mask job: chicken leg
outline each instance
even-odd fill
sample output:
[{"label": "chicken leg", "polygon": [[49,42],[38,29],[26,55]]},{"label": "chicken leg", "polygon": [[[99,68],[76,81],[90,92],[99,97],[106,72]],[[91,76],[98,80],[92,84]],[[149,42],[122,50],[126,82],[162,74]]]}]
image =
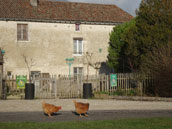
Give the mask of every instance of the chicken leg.
[{"label": "chicken leg", "polygon": [[87,117],[88,117],[87,113],[83,114]]}]

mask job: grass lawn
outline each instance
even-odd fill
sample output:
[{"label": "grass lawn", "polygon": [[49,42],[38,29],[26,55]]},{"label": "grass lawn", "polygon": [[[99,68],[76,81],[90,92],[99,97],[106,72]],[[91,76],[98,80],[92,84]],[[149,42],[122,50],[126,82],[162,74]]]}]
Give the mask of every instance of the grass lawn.
[{"label": "grass lawn", "polygon": [[130,119],[124,119],[105,121],[95,121],[79,122],[81,121],[73,122],[51,122],[47,123],[35,122],[23,122],[13,123],[15,122],[0,123],[0,129],[172,129],[172,118],[141,118],[135,119],[137,118],[134,118]]}]

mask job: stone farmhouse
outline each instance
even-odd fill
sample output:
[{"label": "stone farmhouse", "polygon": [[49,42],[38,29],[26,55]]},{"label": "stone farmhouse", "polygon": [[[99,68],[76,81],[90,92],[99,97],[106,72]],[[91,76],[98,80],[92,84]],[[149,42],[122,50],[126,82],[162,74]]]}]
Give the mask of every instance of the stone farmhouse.
[{"label": "stone farmhouse", "polygon": [[[86,53],[92,55],[90,59],[93,64],[97,62],[101,62],[102,71],[103,73],[103,65],[107,61],[108,49],[109,35],[115,25],[129,21],[133,18],[132,16],[115,5],[91,4],[85,3],[63,2],[56,1],[50,0],[0,0],[0,48],[5,50],[4,59],[4,66],[3,68],[4,74],[10,76],[14,74],[20,75],[24,75],[28,74],[27,65],[31,66],[31,73],[36,75],[41,73],[46,76],[51,74],[62,75],[69,75],[69,71],[71,75],[77,75],[79,74],[86,75],[87,71],[87,65]],[[89,74],[95,74],[95,69],[90,66]],[[67,59],[72,59],[71,65],[67,64]],[[28,62],[26,64],[25,58]]]}]

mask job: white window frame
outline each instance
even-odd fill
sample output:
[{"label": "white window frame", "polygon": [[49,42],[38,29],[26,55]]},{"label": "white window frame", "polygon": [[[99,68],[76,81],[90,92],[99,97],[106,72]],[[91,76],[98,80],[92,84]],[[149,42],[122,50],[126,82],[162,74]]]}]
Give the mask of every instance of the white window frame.
[{"label": "white window frame", "polygon": [[[78,77],[82,77],[83,76],[84,68],[82,67],[73,67],[73,74],[76,81]],[[79,73],[79,69],[81,69],[82,73]],[[77,72],[75,74],[75,69]],[[78,76],[79,75],[81,76]]]},{"label": "white window frame", "polygon": [[[17,39],[18,42],[23,41],[28,41],[29,39],[28,28],[28,24],[21,23],[17,23]],[[26,26],[26,39],[24,39],[24,33],[23,29],[24,31],[24,26]],[[21,26],[20,30],[19,29],[18,31],[19,27],[18,29],[19,24]],[[20,35],[20,38],[18,38],[18,35]],[[18,34],[19,31],[20,31],[20,34]]]},{"label": "white window frame", "polygon": [[[73,55],[76,56],[82,56],[83,55],[83,39],[81,38],[74,38],[73,41]],[[81,41],[82,43],[82,50],[80,54],[79,52],[79,41]],[[75,54],[75,40],[77,44],[76,46],[77,46],[76,50],[77,49]]]}]

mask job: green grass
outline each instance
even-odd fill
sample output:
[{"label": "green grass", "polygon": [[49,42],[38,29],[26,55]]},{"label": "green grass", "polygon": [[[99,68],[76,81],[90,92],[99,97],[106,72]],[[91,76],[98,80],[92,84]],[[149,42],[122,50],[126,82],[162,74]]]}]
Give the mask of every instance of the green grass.
[{"label": "green grass", "polygon": [[37,122],[33,123],[29,122],[23,122],[13,123],[15,122],[0,123],[0,129],[172,129],[172,118],[140,118],[138,119],[135,118],[131,119],[121,119],[117,120],[101,121],[91,121],[83,122],[79,121],[75,122],[48,122],[50,123]]}]

